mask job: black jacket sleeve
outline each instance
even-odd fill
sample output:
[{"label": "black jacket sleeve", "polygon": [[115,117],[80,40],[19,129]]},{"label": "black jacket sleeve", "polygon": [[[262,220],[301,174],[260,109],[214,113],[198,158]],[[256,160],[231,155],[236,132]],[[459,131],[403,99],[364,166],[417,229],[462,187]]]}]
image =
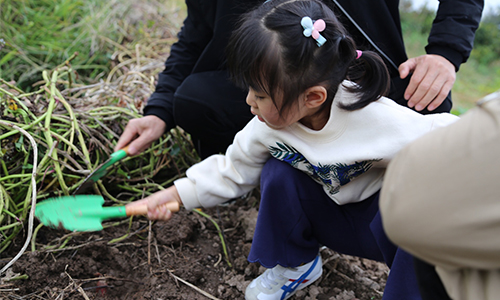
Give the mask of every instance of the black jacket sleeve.
[{"label": "black jacket sleeve", "polygon": [[425,49],[428,54],[438,54],[448,59],[455,67],[458,72],[460,64],[466,62],[472,49],[475,34],[480,22],[484,5],[484,0],[440,0],[438,11],[434,20],[428,40],[428,44]]},{"label": "black jacket sleeve", "polygon": [[150,97],[144,110],[144,115],[155,115],[162,119],[167,125],[167,130],[176,126],[173,115],[173,99],[176,90],[186,77],[190,75],[197,62],[213,35],[213,24],[208,24],[206,15],[214,12],[210,10],[212,1],[204,1],[186,0],[187,16],[178,35],[178,41],[172,45],[169,56],[165,63],[165,69],[159,75],[155,91]]}]

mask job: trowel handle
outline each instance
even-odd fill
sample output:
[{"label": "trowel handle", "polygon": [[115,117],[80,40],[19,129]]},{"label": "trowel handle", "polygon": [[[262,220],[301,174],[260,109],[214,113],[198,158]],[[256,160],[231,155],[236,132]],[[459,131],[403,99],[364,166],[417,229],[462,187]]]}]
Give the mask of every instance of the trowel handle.
[{"label": "trowel handle", "polygon": [[111,154],[110,157],[108,164],[109,165],[111,165],[120,160],[128,156],[128,146],[125,147]]},{"label": "trowel handle", "polygon": [[[127,216],[138,215],[147,215],[147,204],[143,204],[141,205],[125,205],[126,213]],[[179,211],[179,203],[176,201],[172,201],[165,204],[163,205],[172,212],[175,212]]]},{"label": "trowel handle", "polygon": [[126,154],[128,157],[129,153],[128,149],[129,145],[128,145],[124,147],[120,150],[123,150]]}]

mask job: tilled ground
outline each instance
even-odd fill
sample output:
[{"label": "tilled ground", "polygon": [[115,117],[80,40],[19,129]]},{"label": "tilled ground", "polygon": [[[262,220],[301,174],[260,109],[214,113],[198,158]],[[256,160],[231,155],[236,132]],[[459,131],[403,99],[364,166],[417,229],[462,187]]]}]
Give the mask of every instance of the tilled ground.
[{"label": "tilled ground", "polygon": [[[210,219],[191,211],[180,211],[167,223],[155,222],[151,223],[145,218],[136,218],[131,221],[125,220],[120,224],[106,223],[107,227],[100,232],[82,233],[71,233],[43,227],[36,237],[37,249],[50,245],[57,246],[51,249],[25,253],[7,273],[8,277],[25,274],[30,278],[12,281],[4,280],[0,286],[0,299],[155,299],[244,299],[244,288],[264,270],[258,264],[248,263],[246,259],[250,249],[258,208],[257,197],[251,197],[247,200],[238,200],[228,205],[202,210],[219,224],[227,249],[228,256],[224,254],[222,242],[217,229]],[[292,299],[322,299],[326,300],[381,299],[388,272],[386,264],[339,254],[328,249],[322,249],[321,253],[324,263],[322,277],[318,282],[297,293]],[[24,242],[21,235],[16,243],[4,256],[13,257]],[[10,261],[8,257],[1,259],[1,266]]]}]

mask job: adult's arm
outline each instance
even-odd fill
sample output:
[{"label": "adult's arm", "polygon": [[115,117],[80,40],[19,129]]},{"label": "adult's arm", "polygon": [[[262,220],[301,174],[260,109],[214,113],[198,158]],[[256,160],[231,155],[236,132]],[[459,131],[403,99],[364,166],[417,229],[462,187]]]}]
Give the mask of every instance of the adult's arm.
[{"label": "adult's arm", "polygon": [[169,56],[166,61],[164,71],[159,74],[158,82],[156,86],[155,91],[150,97],[144,110],[144,115],[155,115],[165,122],[167,130],[176,126],[173,116],[173,99],[176,90],[186,77],[190,75],[200,56],[211,39],[213,34],[213,26],[207,22],[207,15],[213,14],[214,1],[201,0],[203,1],[186,0],[187,16],[178,35],[178,41],[172,45]]},{"label": "adult's arm", "polygon": [[461,63],[466,62],[473,47],[473,43],[476,31],[480,22],[484,6],[484,0],[441,0],[439,6],[436,16],[434,20],[428,40],[428,45],[425,47],[427,54],[436,54],[444,57],[455,66],[457,72]]}]

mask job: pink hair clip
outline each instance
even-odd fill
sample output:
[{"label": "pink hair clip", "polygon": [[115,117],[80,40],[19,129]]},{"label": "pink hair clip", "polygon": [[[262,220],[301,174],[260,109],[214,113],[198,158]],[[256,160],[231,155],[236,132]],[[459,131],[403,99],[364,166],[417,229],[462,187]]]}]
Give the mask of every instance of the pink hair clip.
[{"label": "pink hair clip", "polygon": [[356,50],[357,55],[356,58],[357,59],[359,59],[362,55],[362,51],[360,50]]},{"label": "pink hair clip", "polygon": [[326,41],[326,39],[319,33],[322,32],[326,27],[326,23],[321,19],[316,20],[313,24],[313,22],[311,18],[306,16],[302,18],[301,23],[302,27],[304,28],[303,35],[306,37],[312,37],[316,40],[318,47],[321,47]]}]

